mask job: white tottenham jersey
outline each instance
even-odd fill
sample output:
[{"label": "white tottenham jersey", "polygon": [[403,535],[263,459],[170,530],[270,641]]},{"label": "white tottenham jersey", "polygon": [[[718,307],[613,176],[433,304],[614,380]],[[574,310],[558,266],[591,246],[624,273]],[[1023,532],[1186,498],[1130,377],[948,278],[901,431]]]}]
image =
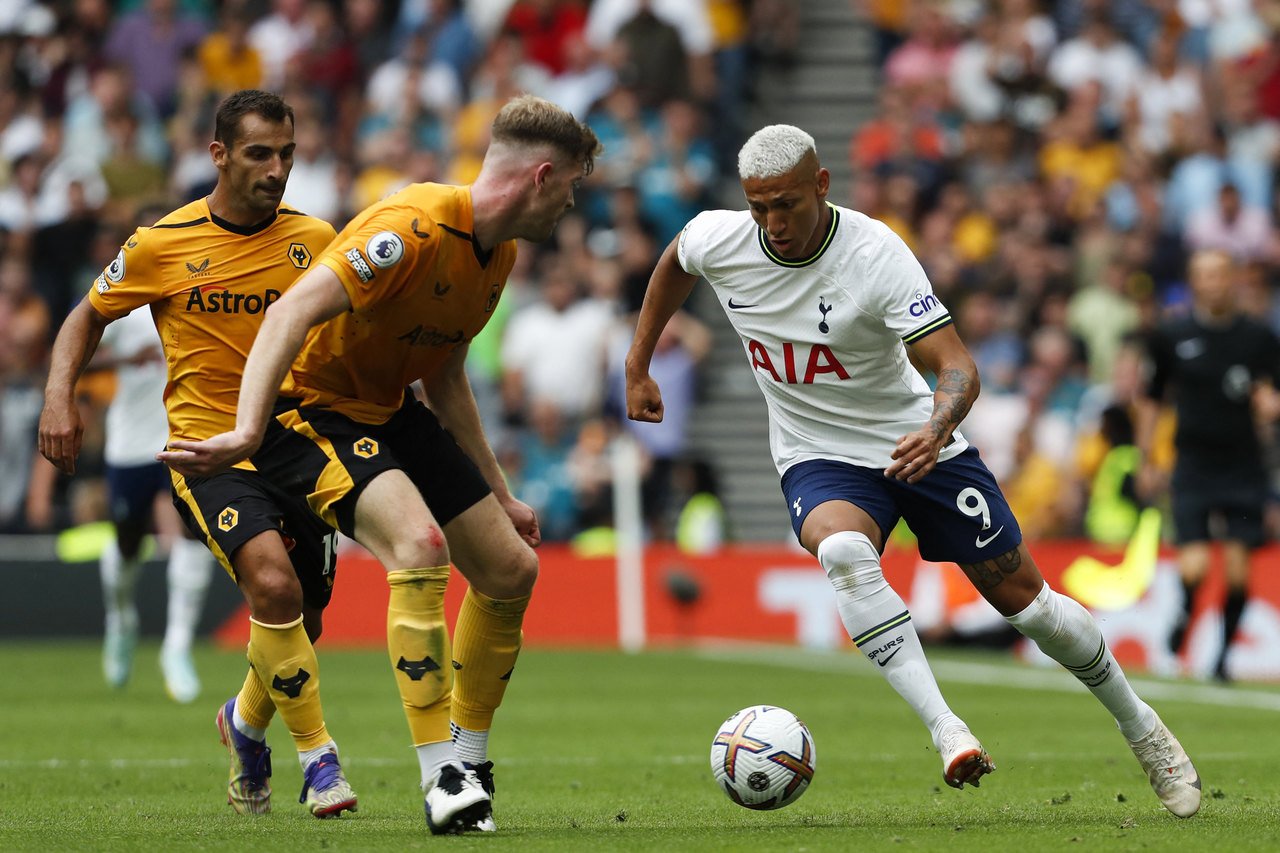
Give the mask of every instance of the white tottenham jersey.
[{"label": "white tottenham jersey", "polygon": [[137,364],[121,363],[116,366],[116,392],[106,412],[106,434],[104,458],[108,464],[121,467],[155,463],[155,454],[164,448],[168,438],[168,423],[163,397],[167,381],[167,370],[162,351],[162,343],[149,310],[137,309],[109,324],[104,331],[101,344],[109,349],[114,360],[127,361],[150,349],[155,357]]},{"label": "white tottenham jersey", "polygon": [[[769,409],[771,451],[780,474],[801,461],[824,459],[877,468],[888,467],[899,437],[924,427],[933,411],[932,390],[909,361],[905,346],[952,322],[949,313],[934,295],[922,267],[899,237],[880,221],[831,204],[830,230],[812,258],[792,260],[779,257],[747,211],[708,210],[690,221],[678,239],[678,260],[685,271],[708,280],[740,338]],[[968,445],[958,431],[939,457],[944,461],[962,452]]]}]

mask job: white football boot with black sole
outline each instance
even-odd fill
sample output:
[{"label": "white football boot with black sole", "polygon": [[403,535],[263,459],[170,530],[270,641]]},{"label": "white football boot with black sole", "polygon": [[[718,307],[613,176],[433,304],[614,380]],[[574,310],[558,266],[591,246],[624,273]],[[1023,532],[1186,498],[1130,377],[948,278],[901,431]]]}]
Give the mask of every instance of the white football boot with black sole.
[{"label": "white football boot with black sole", "polygon": [[474,772],[450,764],[445,766],[425,796],[424,807],[427,824],[432,834],[458,834],[471,831],[480,831],[480,824],[486,820],[492,822],[492,810],[490,798]]}]

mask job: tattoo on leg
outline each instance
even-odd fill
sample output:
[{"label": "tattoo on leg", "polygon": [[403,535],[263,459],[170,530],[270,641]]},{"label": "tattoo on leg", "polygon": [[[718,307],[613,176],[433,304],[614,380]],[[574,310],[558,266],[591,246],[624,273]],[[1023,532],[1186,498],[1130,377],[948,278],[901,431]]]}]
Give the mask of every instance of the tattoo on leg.
[{"label": "tattoo on leg", "polygon": [[1015,573],[1021,565],[1022,561],[1019,551],[1016,547],[1007,553],[983,562],[975,564],[959,564],[961,568],[979,590],[990,590],[1002,583],[1006,577]]}]

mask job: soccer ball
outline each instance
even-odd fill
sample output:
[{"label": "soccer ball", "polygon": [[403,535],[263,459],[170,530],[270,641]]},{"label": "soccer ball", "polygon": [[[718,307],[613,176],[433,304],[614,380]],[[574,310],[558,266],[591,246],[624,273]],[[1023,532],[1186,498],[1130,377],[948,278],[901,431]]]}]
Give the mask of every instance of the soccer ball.
[{"label": "soccer ball", "polygon": [[731,715],[720,727],[712,743],[710,758],[712,771],[717,783],[735,803],[750,809],[769,810],[784,807],[799,798],[809,785],[815,771],[816,749],[812,736],[804,723],[789,711],[776,706],[755,705]]}]

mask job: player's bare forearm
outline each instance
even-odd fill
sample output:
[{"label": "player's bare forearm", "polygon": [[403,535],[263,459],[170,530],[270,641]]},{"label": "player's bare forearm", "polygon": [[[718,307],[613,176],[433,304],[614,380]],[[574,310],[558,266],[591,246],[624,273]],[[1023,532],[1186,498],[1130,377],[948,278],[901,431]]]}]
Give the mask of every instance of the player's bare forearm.
[{"label": "player's bare forearm", "polygon": [[449,431],[461,448],[476,465],[519,536],[531,547],[538,547],[542,540],[536,512],[512,494],[486,436],[472,390],[464,368],[467,347],[463,346],[454,351],[438,373],[423,385],[427,403],[444,428]]},{"label": "player's bare forearm", "polygon": [[885,475],[912,483],[918,482],[936,466],[939,454],[956,428],[968,413],[980,390],[980,382],[977,367],[952,326],[945,326],[913,345],[911,353],[920,364],[937,377],[930,419],[919,429],[900,438],[892,455],[892,462],[885,470]]},{"label": "player's bare forearm", "polygon": [[281,385],[312,327],[349,309],[351,304],[336,274],[322,264],[308,272],[267,311],[246,361],[240,391],[235,429],[201,441],[170,440],[168,450],[156,455],[158,459],[186,476],[208,476],[223,470],[252,455],[261,443],[271,411]]},{"label": "player's bare forearm", "polygon": [[109,319],[97,312],[86,297],[72,310],[58,333],[52,352],[43,408],[38,426],[38,451],[64,473],[73,475],[84,429],[74,399],[75,385],[96,350]]},{"label": "player's bare forearm", "polygon": [[49,373],[45,393],[46,399],[53,397],[71,398],[76,383],[96,351],[105,328],[111,321],[94,309],[86,297],[70,313],[60,329],[52,349]]},{"label": "player's bare forearm", "polygon": [[646,374],[659,338],[670,319],[688,298],[697,279],[683,270],[680,266],[676,256],[677,239],[670,243],[661,256],[648,283],[632,344],[626,359],[627,374]]},{"label": "player's bare forearm", "polygon": [[934,396],[934,409],[927,426],[938,439],[943,445],[967,415],[978,394],[980,383],[976,369],[971,372],[961,367],[943,368],[939,374]]},{"label": "player's bare forearm", "polygon": [[649,375],[649,367],[660,336],[672,317],[688,298],[697,279],[682,269],[677,258],[678,236],[663,252],[650,279],[640,313],[632,343],[625,362],[627,413],[629,418],[640,421],[656,422],[662,419],[663,410],[660,391]]},{"label": "player's bare forearm", "polygon": [[307,319],[294,312],[280,311],[267,313],[246,361],[237,409],[236,430],[246,436],[261,440],[277,394],[293,362],[301,350],[311,326]]},{"label": "player's bare forearm", "polygon": [[488,484],[500,501],[511,495],[504,475],[484,432],[476,401],[464,368],[467,346],[456,349],[435,377],[423,383],[427,403],[444,428],[449,431],[464,452],[477,465]]},{"label": "player's bare forearm", "polygon": [[312,328],[352,308],[351,303],[336,273],[324,265],[316,266],[291,287],[266,313],[247,360],[237,410],[237,432],[258,437],[260,441],[279,389]]}]

